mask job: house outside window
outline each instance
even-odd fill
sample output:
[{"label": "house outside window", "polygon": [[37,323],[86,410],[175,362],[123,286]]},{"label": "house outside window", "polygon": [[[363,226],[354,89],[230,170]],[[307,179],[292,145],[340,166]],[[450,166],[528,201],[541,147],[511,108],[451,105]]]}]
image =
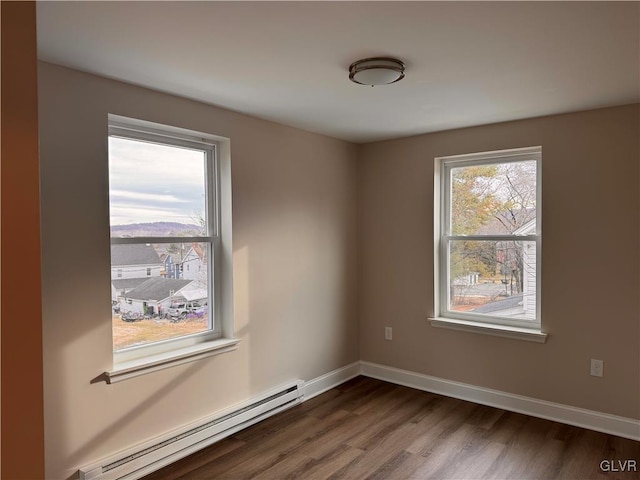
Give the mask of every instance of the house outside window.
[{"label": "house outside window", "polygon": [[[219,176],[215,141],[162,129],[141,127],[138,123],[129,124],[125,121],[112,121],[109,128],[109,179],[111,240],[112,250],[112,283],[116,259],[118,267],[116,277],[121,279],[124,269],[132,287],[126,294],[126,298],[119,298],[120,314],[113,317],[113,349],[124,361],[167,350],[168,340],[182,341],[182,346],[220,337],[221,330],[217,315],[220,310],[216,301],[220,278],[213,261],[220,253]],[[165,278],[162,274],[164,264],[162,258],[194,247],[206,253],[206,274],[194,279]],[[206,305],[214,308],[197,308]]]},{"label": "house outside window", "polygon": [[540,331],[541,187],[540,180],[541,147],[519,149],[436,158],[436,228],[437,232],[435,293],[436,319],[447,319]]}]

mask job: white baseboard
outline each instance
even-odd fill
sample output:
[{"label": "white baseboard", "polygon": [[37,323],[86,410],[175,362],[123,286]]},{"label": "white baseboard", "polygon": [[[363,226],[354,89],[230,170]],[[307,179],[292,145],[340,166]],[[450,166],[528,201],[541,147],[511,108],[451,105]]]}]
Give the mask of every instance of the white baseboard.
[{"label": "white baseboard", "polygon": [[551,402],[448,380],[368,362],[360,362],[362,375],[386,381],[397,384],[493,407],[593,430],[634,440],[640,440],[640,420],[632,419]]},{"label": "white baseboard", "polygon": [[355,362],[353,363],[330,372],[309,381],[305,382],[303,402],[310,399],[335,387],[361,374],[361,366],[360,362]]},{"label": "white baseboard", "polygon": [[304,392],[304,381],[295,380],[237,404],[139,444],[134,445],[111,456],[79,469],[78,474],[79,480],[136,480],[163,467],[181,459],[256,423],[301,403]]}]

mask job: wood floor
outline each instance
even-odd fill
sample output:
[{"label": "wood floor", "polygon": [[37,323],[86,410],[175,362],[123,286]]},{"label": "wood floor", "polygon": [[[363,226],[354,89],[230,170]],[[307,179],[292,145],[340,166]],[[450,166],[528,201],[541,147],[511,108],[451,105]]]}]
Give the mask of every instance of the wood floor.
[{"label": "wood floor", "polygon": [[185,479],[192,480],[233,479],[369,479],[392,480],[415,479],[577,479],[640,479],[640,472],[600,471],[602,460],[614,461],[614,470],[622,470],[619,461],[632,460],[640,467],[640,443],[622,438],[424,392],[364,377],[358,377],[340,386],[232,436],[145,478],[149,480]]}]

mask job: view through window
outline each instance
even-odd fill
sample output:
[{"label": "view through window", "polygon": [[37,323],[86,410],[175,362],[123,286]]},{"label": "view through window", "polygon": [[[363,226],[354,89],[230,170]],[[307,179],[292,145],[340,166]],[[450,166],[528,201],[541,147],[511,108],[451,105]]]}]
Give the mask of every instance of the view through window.
[{"label": "view through window", "polygon": [[511,155],[506,154],[451,157],[443,159],[443,184],[441,252],[441,303],[447,316],[516,325],[539,324],[538,302],[539,280],[538,263],[539,223],[538,174],[540,153],[539,149],[528,149],[524,152],[515,152]]},{"label": "view through window", "polygon": [[117,126],[111,126],[109,138],[109,187],[111,242],[111,282],[113,341],[114,351],[150,344],[180,337],[214,331],[213,287],[217,231],[215,205],[215,170],[214,145]]}]

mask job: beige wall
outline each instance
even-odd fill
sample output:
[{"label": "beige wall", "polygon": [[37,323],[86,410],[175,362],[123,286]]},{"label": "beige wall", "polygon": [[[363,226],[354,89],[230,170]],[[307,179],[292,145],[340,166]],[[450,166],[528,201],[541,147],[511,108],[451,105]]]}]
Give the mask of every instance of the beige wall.
[{"label": "beige wall", "polygon": [[[310,379],[358,360],[356,301],[357,151],[354,145],[182,99],[47,64],[39,64],[42,213],[46,468],[47,478],[69,478],[80,466],[209,414],[291,379]],[[236,334],[242,341],[237,351],[161,371],[112,385],[91,381],[111,367],[110,284],[106,129],[108,112],[231,138],[233,193],[234,302]]]},{"label": "beige wall", "polygon": [[[256,119],[217,108],[47,64],[39,64],[42,213],[46,469],[48,478],[71,478],[78,467],[227,406],[295,377],[307,380],[360,359],[481,386],[638,419],[640,404],[639,206],[639,106],[612,108],[446,132],[358,146]],[[242,342],[237,351],[110,385],[92,380],[111,367],[106,128],[108,112],[230,137],[232,151],[235,329]],[[545,345],[433,328],[425,320],[433,311],[433,157],[533,145],[543,146],[543,261],[542,322],[550,338]],[[605,360],[605,378],[589,377],[589,357]],[[394,341],[383,341],[384,325],[394,327]]]},{"label": "beige wall", "polygon": [[[359,227],[360,269],[359,293],[360,359],[448,379],[636,419],[640,418],[640,377],[639,240],[639,110],[637,105],[547,117],[439,133],[364,145],[360,151],[359,177],[360,221]],[[549,337],[546,345],[431,327],[425,317],[433,314],[433,157],[536,145],[542,145],[543,205],[542,324]],[[589,358],[604,359],[604,378],[589,376]],[[393,341],[383,340],[384,325],[393,326]]]}]

